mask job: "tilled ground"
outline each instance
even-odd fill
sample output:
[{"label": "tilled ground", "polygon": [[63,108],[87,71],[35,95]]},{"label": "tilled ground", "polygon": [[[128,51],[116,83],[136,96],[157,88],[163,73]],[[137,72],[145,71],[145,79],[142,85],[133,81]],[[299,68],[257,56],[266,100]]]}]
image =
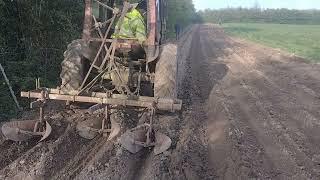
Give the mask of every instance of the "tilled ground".
[{"label": "tilled ground", "polygon": [[[55,130],[50,138],[46,141],[38,144],[34,142],[21,144],[0,140],[0,179],[185,179],[320,179],[320,130],[320,114],[319,110],[320,104],[320,65],[307,63],[302,59],[280,51],[238,39],[227,36],[220,27],[212,25],[200,25],[194,27],[182,37],[179,46],[179,97],[185,102],[182,112],[178,114],[159,114],[156,118],[156,128],[173,139],[172,147],[166,152],[158,156],[154,156],[151,149],[146,149],[136,154],[130,154],[120,146],[117,138],[108,142],[105,137],[98,137],[91,141],[80,138],[75,131],[75,123],[90,118],[103,118],[99,115],[91,115],[82,110],[65,110],[59,113],[51,113],[48,117]],[[134,111],[126,111],[117,116],[128,123],[124,126],[134,126],[137,121],[138,114]]]}]

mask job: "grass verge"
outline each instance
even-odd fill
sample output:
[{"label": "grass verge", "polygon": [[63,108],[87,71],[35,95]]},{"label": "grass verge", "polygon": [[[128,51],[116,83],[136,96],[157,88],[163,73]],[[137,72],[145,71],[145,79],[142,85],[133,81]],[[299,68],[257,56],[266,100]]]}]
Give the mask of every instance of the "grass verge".
[{"label": "grass verge", "polygon": [[277,24],[269,24],[247,23],[228,23],[223,25],[224,28],[227,33],[233,36],[237,36],[246,39],[269,46],[274,48],[278,48],[295,54],[304,57],[313,61],[314,62],[320,62],[320,25],[299,25]]}]

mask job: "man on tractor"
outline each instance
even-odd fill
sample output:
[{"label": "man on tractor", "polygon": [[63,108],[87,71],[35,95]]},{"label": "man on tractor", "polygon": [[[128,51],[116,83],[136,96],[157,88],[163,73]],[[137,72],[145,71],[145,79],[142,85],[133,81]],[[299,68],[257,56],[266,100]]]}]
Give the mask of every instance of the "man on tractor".
[{"label": "man on tractor", "polygon": [[[147,38],[146,27],[145,25],[143,16],[140,11],[142,10],[142,5],[144,1],[143,1],[139,3],[132,4],[129,10],[125,16],[122,23],[118,22],[116,25],[116,29],[120,29],[119,33],[112,34],[112,38],[125,39],[138,40],[139,44],[141,45],[145,42]],[[140,9],[138,11],[137,7],[138,8]]]},{"label": "man on tractor", "polygon": [[[143,14],[144,11],[145,13],[146,6],[147,4],[145,0],[142,1],[138,3],[131,4],[130,8],[126,14],[122,22],[118,21],[116,25],[115,29],[119,29],[119,32],[112,35],[112,38],[117,38],[121,40],[127,40],[136,41],[133,43],[131,43],[131,47],[129,52],[127,52],[128,54],[132,59],[137,60],[145,57],[144,45],[147,39],[147,35],[145,22]],[[122,50],[120,54],[122,54],[126,52]]]}]

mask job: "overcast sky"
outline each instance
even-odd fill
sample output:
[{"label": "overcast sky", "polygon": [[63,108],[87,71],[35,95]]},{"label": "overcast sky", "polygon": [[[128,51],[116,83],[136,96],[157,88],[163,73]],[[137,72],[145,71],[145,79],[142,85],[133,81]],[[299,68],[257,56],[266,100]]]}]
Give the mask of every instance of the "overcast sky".
[{"label": "overcast sky", "polygon": [[320,0],[193,0],[196,8],[198,10],[202,10],[207,8],[216,9],[224,8],[229,7],[240,7],[238,6],[247,7],[253,7],[256,1],[260,4],[261,8],[279,8],[300,9],[320,9]]}]

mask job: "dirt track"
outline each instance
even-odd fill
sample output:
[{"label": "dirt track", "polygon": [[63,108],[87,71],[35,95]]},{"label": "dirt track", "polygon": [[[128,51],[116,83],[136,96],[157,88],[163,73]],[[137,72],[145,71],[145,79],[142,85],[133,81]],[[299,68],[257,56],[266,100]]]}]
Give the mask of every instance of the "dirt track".
[{"label": "dirt track", "polygon": [[[0,149],[3,153],[0,157],[0,179],[148,179],[287,179],[320,179],[320,173],[320,94],[320,65],[306,63],[304,60],[283,52],[238,39],[227,36],[220,27],[212,25],[200,25],[195,27],[183,37],[179,47],[180,51],[179,74],[181,81],[179,85],[179,97],[184,100],[184,110],[179,114],[162,114],[157,116],[157,129],[171,137],[173,141],[172,149],[156,157],[148,149],[133,155],[122,149],[116,140],[108,142],[103,137],[99,137],[92,141],[82,139],[74,132],[75,122],[91,118],[99,118],[99,115],[89,115],[80,110],[76,111],[66,111],[56,114],[51,114],[50,119],[57,130],[49,140],[38,144],[17,144],[9,142],[1,142]],[[130,112],[122,112],[120,117],[135,124],[137,114]]]}]

